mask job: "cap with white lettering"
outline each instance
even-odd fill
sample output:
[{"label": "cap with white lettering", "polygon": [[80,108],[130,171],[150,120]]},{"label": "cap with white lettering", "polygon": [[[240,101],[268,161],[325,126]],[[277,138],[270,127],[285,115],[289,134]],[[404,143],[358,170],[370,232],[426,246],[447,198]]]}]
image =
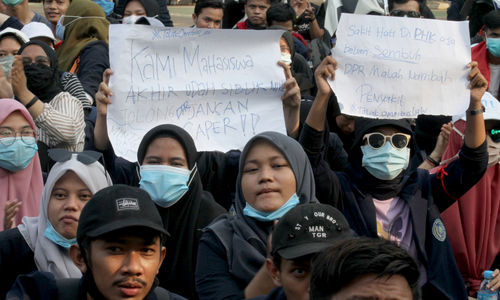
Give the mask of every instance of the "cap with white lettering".
[{"label": "cap with white lettering", "polygon": [[77,239],[79,243],[86,237],[94,238],[113,231],[130,227],[146,227],[167,235],[169,234],[165,229],[160,215],[154,203],[147,192],[139,188],[125,185],[115,185],[101,190],[94,195],[85,206],[82,211],[79,220],[77,232]]},{"label": "cap with white lettering", "polygon": [[294,259],[303,256],[319,252],[325,248],[330,246],[342,239],[354,236],[354,232],[350,228],[348,222],[340,211],[332,206],[318,203],[310,203],[298,205],[292,209],[280,219],[273,232],[271,245],[273,254],[277,252],[283,259]]}]

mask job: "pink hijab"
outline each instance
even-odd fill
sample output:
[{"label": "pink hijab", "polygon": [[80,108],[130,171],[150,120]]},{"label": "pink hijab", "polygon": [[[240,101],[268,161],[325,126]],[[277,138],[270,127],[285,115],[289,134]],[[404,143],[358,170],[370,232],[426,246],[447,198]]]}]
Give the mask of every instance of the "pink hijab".
[{"label": "pink hijab", "polygon": [[[500,222],[499,218],[500,200],[500,163],[489,167],[482,179],[456,202],[441,214],[447,231],[453,233],[448,236],[453,249],[458,266],[471,295],[477,292],[482,278],[482,272],[490,268],[500,250]],[[462,137],[453,130],[450,136],[448,147],[442,158],[443,161],[452,157],[459,152],[463,142]],[[460,132],[465,133],[465,123],[462,119],[453,124]]]},{"label": "pink hijab", "polygon": [[[20,171],[14,173],[8,170],[0,168],[0,231],[4,229],[4,221],[5,205],[6,201],[17,199],[22,202],[15,220],[15,225],[21,224],[23,216],[38,216],[40,211],[40,201],[43,189],[43,181],[39,157],[37,152],[28,167]],[[0,99],[0,125],[12,112],[19,111],[25,117],[35,132],[37,129],[31,116],[26,108],[22,104],[15,100],[11,99]]]}]

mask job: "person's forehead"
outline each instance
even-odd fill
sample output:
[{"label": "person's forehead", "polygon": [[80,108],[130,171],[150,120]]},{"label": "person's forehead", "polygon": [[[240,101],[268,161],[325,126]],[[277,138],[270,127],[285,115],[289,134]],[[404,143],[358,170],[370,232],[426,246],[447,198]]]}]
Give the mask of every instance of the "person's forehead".
[{"label": "person's forehead", "polygon": [[24,56],[30,56],[34,57],[41,56],[47,57],[47,56],[45,52],[41,46],[34,44],[32,44],[23,49],[22,53],[20,53]]},{"label": "person's forehead", "polygon": [[399,128],[394,126],[388,125],[384,125],[386,126],[380,126],[369,130],[368,133],[375,132],[379,132],[385,135],[388,135],[399,132],[404,132]]},{"label": "person's forehead", "polygon": [[0,38],[0,45],[3,44],[8,44],[12,45],[13,43],[20,48],[21,46],[21,45],[17,39],[15,37],[11,36],[5,36]]},{"label": "person's forehead", "polygon": [[485,33],[488,35],[492,33],[494,33],[500,35],[500,27],[492,29],[488,28],[485,28]]},{"label": "person's forehead", "polygon": [[394,10],[398,10],[407,11],[413,11],[420,12],[419,4],[418,2],[414,0],[411,0],[403,4],[398,3],[394,3],[393,11]]},{"label": "person's forehead", "polygon": [[221,19],[223,14],[223,9],[221,8],[205,7],[204,9],[203,7],[200,13],[200,17],[202,15],[212,15],[210,16],[220,15]]}]

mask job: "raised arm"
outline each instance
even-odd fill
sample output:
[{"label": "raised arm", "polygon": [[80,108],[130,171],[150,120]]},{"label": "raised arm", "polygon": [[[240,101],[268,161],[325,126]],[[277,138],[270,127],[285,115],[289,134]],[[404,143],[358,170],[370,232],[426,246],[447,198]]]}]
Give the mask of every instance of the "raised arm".
[{"label": "raised arm", "polygon": [[107,131],[107,108],[108,104],[113,104],[109,97],[112,97],[112,93],[108,86],[110,77],[113,73],[111,69],[106,69],[103,74],[103,81],[100,83],[98,91],[95,96],[96,103],[97,109],[97,114],[96,121],[94,129],[94,144],[96,148],[101,151],[106,150],[109,146],[109,139]]},{"label": "raised arm", "polygon": [[301,98],[300,89],[296,80],[292,75],[290,66],[280,61],[278,64],[283,68],[285,75],[286,80],[283,86],[284,88],[284,92],[281,98],[283,102],[283,109],[287,135],[295,139],[298,138],[300,121],[300,106]]}]

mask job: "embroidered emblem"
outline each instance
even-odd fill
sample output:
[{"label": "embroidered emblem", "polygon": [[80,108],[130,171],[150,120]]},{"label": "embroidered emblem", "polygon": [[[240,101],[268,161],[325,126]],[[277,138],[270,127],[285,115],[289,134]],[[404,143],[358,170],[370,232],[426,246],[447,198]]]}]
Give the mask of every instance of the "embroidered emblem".
[{"label": "embroidered emblem", "polygon": [[116,199],[117,211],[132,210],[137,210],[141,209],[139,207],[138,200],[134,198],[118,198],[120,199]]},{"label": "embroidered emblem", "polygon": [[446,237],[446,231],[445,227],[443,223],[440,219],[436,219],[433,224],[432,229],[432,233],[433,235],[437,240],[441,242],[445,241]]}]

